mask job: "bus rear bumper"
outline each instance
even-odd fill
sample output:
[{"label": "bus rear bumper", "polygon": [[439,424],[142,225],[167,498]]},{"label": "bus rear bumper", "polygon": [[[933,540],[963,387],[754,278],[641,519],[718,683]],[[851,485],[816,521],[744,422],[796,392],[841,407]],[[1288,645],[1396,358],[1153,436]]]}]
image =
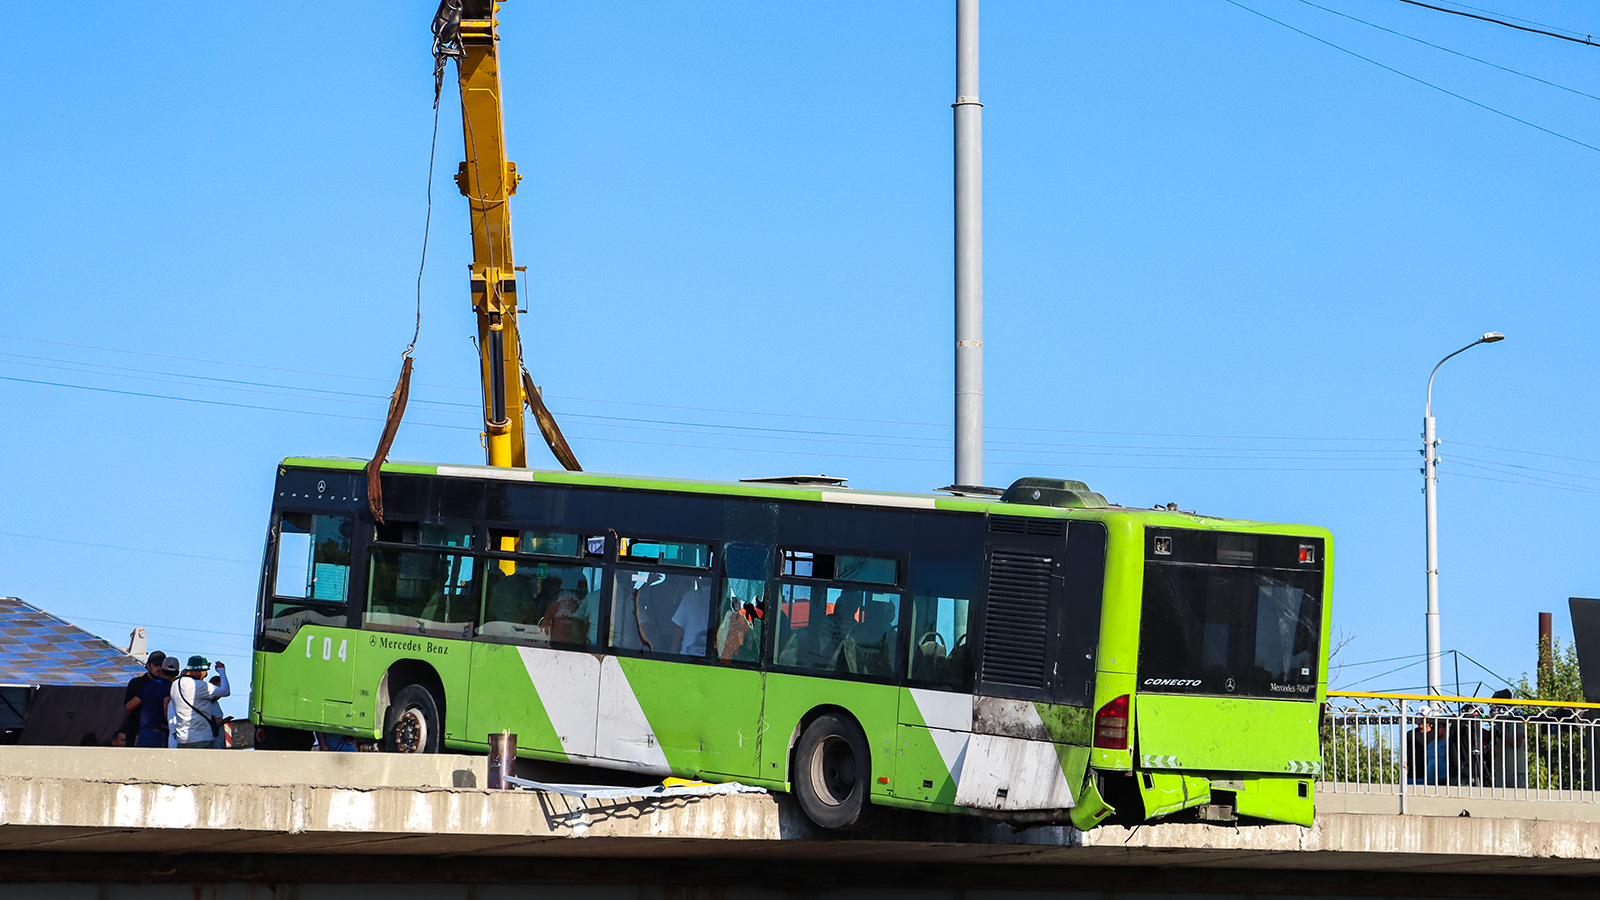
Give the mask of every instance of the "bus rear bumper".
[{"label": "bus rear bumper", "polygon": [[1171,817],[1192,810],[1194,818],[1223,825],[1245,819],[1311,826],[1314,812],[1314,780],[1308,776],[1298,776],[1142,770],[1133,774],[1143,808],[1143,818],[1148,821]]}]

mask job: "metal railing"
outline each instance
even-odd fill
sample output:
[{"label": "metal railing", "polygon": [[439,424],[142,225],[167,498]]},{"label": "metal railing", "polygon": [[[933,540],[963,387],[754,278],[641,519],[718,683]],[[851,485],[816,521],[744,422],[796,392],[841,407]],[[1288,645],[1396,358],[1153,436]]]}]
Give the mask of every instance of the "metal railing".
[{"label": "metal railing", "polygon": [[1600,704],[1329,691],[1322,729],[1322,767],[1318,787],[1320,792],[1398,795],[1404,813],[1406,796],[1579,802],[1600,800]]}]

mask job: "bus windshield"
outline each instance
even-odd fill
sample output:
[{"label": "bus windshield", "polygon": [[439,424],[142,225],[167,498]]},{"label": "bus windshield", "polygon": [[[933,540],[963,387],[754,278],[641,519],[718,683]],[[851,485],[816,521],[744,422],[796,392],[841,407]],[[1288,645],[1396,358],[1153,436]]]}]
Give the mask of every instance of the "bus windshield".
[{"label": "bus windshield", "polygon": [[[1141,691],[1280,699],[1315,700],[1318,679],[1321,614],[1322,571],[1316,563],[1321,542],[1304,544],[1312,550],[1298,553],[1299,559],[1311,558],[1301,569],[1203,562],[1195,558],[1207,555],[1235,562],[1278,562],[1285,553],[1264,553],[1261,544],[1278,543],[1285,539],[1224,534],[1212,536],[1218,552],[1212,556],[1202,547],[1175,548],[1175,543],[1212,543],[1177,539],[1157,544],[1145,563],[1138,681]],[[1248,538],[1248,556],[1240,541],[1229,538]]]}]

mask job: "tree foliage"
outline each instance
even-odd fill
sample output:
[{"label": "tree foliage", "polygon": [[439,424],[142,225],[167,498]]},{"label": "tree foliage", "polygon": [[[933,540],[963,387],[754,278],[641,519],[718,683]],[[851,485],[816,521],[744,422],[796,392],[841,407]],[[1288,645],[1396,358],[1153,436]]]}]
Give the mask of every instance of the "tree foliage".
[{"label": "tree foliage", "polygon": [[[1548,648],[1548,657],[1552,663],[1541,680],[1536,676],[1531,679],[1528,673],[1524,673],[1513,687],[1514,694],[1520,698],[1558,702],[1584,702],[1584,694],[1579,669],[1576,644],[1563,642],[1558,636]],[[1544,643],[1541,638],[1539,650],[1545,650]],[[1546,658],[1541,653],[1539,660]]]}]

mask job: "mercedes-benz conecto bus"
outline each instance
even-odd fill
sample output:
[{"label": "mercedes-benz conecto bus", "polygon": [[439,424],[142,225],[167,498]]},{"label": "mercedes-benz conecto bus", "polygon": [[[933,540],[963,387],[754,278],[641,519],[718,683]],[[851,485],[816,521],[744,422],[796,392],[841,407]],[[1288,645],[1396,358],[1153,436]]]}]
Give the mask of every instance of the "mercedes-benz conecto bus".
[{"label": "mercedes-benz conecto bus", "polygon": [[977,814],[1019,823],[1066,822],[1082,827],[1176,816],[1311,823],[1320,703],[1324,700],[1332,542],[1326,530],[1113,506],[1078,482],[1023,478],[998,497],[870,492],[828,484],[703,482],[483,467],[388,464],[381,471],[383,522],[369,514],[362,460],[289,458],[278,469],[256,626],[252,717],[266,735],[316,731],[381,742],[390,752],[485,751],[490,733],[515,732],[524,757],[789,790],[818,825],[841,829],[861,824],[873,806]]}]

